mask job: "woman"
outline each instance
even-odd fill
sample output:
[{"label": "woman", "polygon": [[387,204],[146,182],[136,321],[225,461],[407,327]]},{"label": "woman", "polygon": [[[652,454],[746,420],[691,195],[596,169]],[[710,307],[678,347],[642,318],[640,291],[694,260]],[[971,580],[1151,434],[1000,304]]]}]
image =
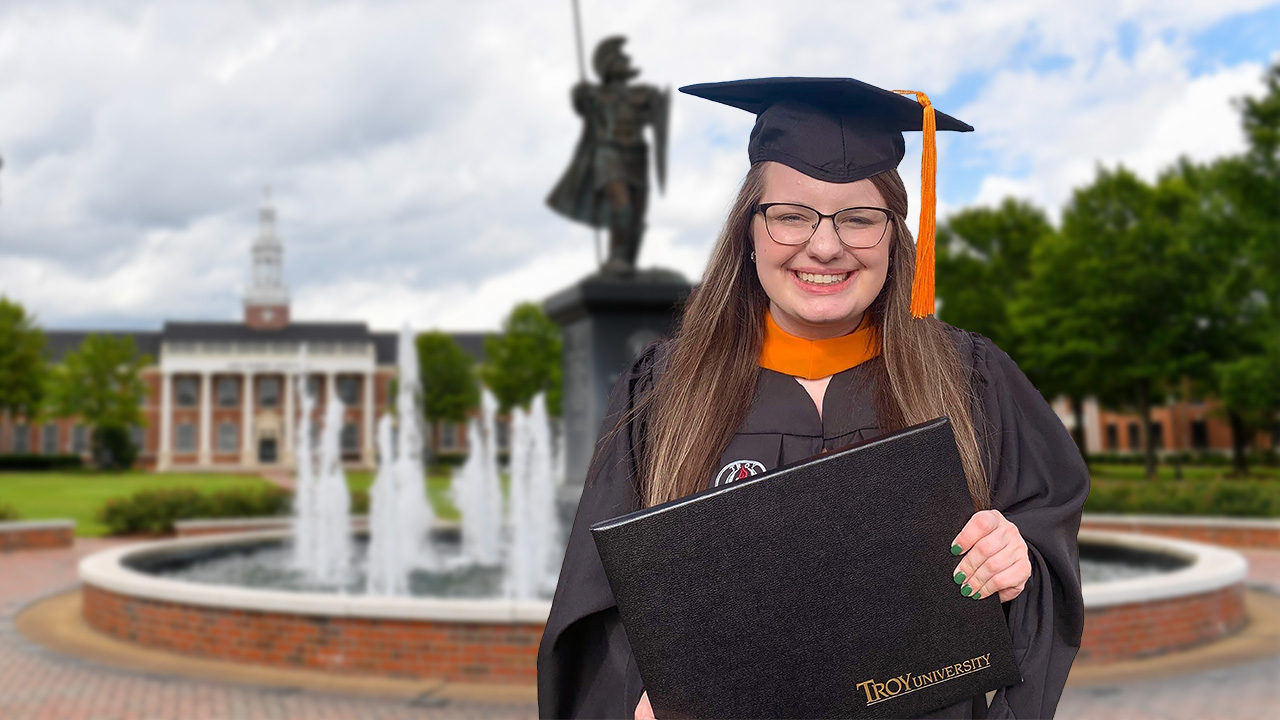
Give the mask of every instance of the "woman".
[{"label": "woman", "polygon": [[[685,87],[682,91],[757,113],[748,151],[752,164],[675,339],[648,348],[616,385],[578,511],[539,655],[539,706],[542,717],[649,717],[653,716],[588,528],[592,524],[946,414],[952,421],[975,512],[955,541],[957,591],[980,602],[1002,602],[1023,681],[997,691],[989,707],[983,695],[937,711],[929,717],[1051,717],[1080,641],[1083,617],[1076,536],[1089,478],[1079,453],[1061,422],[1008,356],[984,338],[932,319],[933,129],[970,130],[965,124],[897,94],[847,79],[776,78]],[[907,193],[895,169],[905,153],[901,130],[925,129],[924,188],[920,240],[914,249],[906,225]]]}]

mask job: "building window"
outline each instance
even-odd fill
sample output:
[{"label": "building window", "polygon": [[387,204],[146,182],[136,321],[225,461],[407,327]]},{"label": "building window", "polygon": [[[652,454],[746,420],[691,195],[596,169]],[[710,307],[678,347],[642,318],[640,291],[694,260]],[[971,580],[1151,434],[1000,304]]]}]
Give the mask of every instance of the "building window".
[{"label": "building window", "polygon": [[1163,427],[1162,423],[1158,421],[1152,421],[1151,426],[1152,442],[1155,450],[1161,450],[1164,448]]},{"label": "building window", "polygon": [[87,437],[87,427],[83,425],[75,425],[72,430],[71,447],[71,452],[78,454],[86,452],[88,448]]},{"label": "building window", "polygon": [[356,424],[352,422],[348,422],[343,424],[340,436],[341,451],[344,456],[358,454],[359,450],[359,437],[358,428]]},{"label": "building window", "polygon": [[196,429],[194,423],[177,423],[175,435],[175,452],[194,452],[196,449]]},{"label": "building window", "polygon": [[277,407],[279,404],[280,386],[280,382],[278,378],[270,377],[261,379],[258,384],[259,394],[259,402],[262,407]]},{"label": "building window", "polygon": [[217,389],[218,405],[221,407],[233,407],[237,405],[239,401],[239,378],[233,377],[220,377],[217,381]]},{"label": "building window", "polygon": [[217,430],[217,452],[228,453],[237,451],[238,428],[237,424],[229,422],[218,423]]},{"label": "building window", "polygon": [[447,421],[440,424],[440,449],[444,451],[458,450],[458,425],[453,422]]},{"label": "building window", "polygon": [[145,431],[143,427],[138,425],[130,426],[130,440],[136,450],[140,453],[145,449]]},{"label": "building window", "polygon": [[314,398],[319,398],[321,390],[321,377],[316,375],[308,375],[306,383],[307,393]]},{"label": "building window", "polygon": [[198,390],[197,379],[193,377],[179,377],[175,381],[177,405],[180,407],[192,407],[196,406],[198,397]]},{"label": "building window", "polygon": [[146,407],[147,405],[150,393],[150,386],[144,384],[143,390],[139,395],[139,407]]},{"label": "building window", "polygon": [[59,430],[56,424],[50,423],[43,426],[41,430],[41,454],[56,454],[58,451]]},{"label": "building window", "polygon": [[1109,451],[1116,451],[1119,447],[1119,435],[1118,426],[1113,423],[1107,424],[1106,437],[1107,447]]},{"label": "building window", "polygon": [[497,420],[495,423],[496,447],[498,450],[505,451],[510,449],[510,422],[506,420]]},{"label": "building window", "polygon": [[360,385],[359,378],[354,376],[342,376],[337,379],[337,387],[339,397],[344,404],[348,406],[354,406],[358,404],[359,393]]},{"label": "building window", "polygon": [[1197,450],[1207,450],[1209,447],[1209,437],[1207,423],[1204,419],[1192,420],[1191,427],[1192,447]]},{"label": "building window", "polygon": [[1136,423],[1130,423],[1128,427],[1129,441],[1129,450],[1141,450],[1140,431],[1140,426]]},{"label": "building window", "polygon": [[30,452],[29,439],[29,426],[24,423],[14,425],[13,432],[14,452],[20,454],[25,454]]}]

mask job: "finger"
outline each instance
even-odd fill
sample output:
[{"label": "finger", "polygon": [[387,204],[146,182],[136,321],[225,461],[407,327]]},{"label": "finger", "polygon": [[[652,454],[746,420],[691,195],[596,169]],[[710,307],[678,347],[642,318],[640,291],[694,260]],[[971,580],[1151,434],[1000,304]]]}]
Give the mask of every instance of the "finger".
[{"label": "finger", "polygon": [[1015,560],[1011,565],[992,576],[974,594],[980,599],[996,594],[1000,594],[1002,602],[1017,596],[1025,586],[1030,576],[1031,568],[1029,560],[1025,556]]},{"label": "finger", "polygon": [[958,556],[966,553],[975,545],[977,541],[997,528],[1005,518],[998,511],[993,509],[974,513],[961,531],[953,540],[951,547],[952,554]]},{"label": "finger", "polygon": [[[971,572],[966,574],[967,579],[962,582],[961,593],[968,596],[976,591],[981,591],[984,596],[991,594],[1000,588],[985,588],[989,580],[1015,563],[1020,555],[1018,543],[1011,542],[986,558]],[[969,592],[964,591],[967,587]]]},{"label": "finger", "polygon": [[647,695],[647,691],[643,692],[634,714],[635,720],[656,720],[653,710]]},{"label": "finger", "polygon": [[[953,581],[962,586],[973,578],[979,569],[990,559],[1011,545],[1019,543],[1021,539],[1013,525],[1007,521],[1002,521],[997,527],[974,542],[966,554],[952,571]],[[978,586],[970,584],[974,589]]]}]

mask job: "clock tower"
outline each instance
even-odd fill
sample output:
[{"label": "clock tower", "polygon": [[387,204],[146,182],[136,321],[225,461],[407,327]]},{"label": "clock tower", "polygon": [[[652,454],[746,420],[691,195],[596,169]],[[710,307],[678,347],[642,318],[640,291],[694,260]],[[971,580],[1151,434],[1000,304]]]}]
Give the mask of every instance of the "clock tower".
[{"label": "clock tower", "polygon": [[260,231],[252,246],[252,259],[253,265],[251,282],[244,298],[245,322],[250,328],[258,330],[273,330],[282,328],[289,324],[289,296],[282,277],[283,244],[275,232],[275,210],[271,203],[270,191],[267,187],[263,205],[260,211]]}]

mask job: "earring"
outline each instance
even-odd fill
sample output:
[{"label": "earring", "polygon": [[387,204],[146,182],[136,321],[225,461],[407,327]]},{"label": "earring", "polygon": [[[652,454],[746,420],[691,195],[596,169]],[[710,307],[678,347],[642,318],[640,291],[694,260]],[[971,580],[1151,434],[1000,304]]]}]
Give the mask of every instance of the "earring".
[{"label": "earring", "polygon": [[756,261],[756,254],[754,250],[750,253],[750,258],[751,262],[755,263]]}]

